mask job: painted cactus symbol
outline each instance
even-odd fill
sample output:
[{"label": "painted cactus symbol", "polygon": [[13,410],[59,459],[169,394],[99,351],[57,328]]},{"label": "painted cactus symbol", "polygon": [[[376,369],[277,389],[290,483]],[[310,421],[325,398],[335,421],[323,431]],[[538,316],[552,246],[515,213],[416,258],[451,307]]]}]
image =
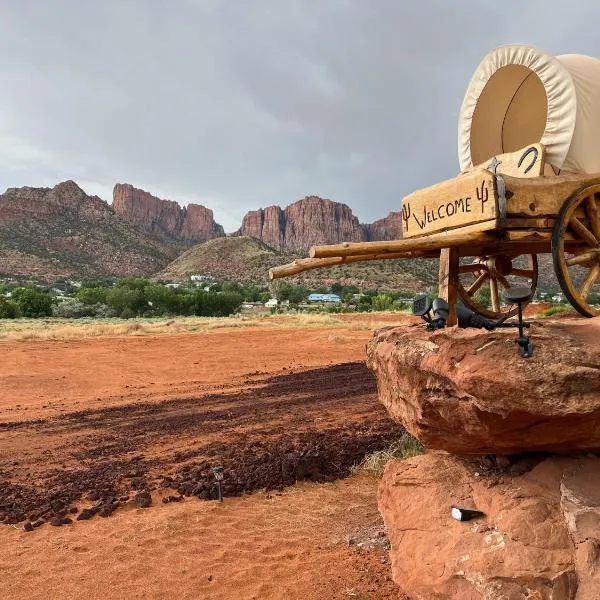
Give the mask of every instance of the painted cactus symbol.
[{"label": "painted cactus symbol", "polygon": [[485,181],[482,181],[481,185],[477,187],[476,192],[477,200],[481,202],[481,210],[483,213],[485,203],[489,200],[489,191]]},{"label": "painted cactus symbol", "polygon": [[410,203],[403,203],[402,208],[402,218],[405,224],[405,228],[404,226],[405,231],[408,231],[408,222],[410,218],[411,214]]}]

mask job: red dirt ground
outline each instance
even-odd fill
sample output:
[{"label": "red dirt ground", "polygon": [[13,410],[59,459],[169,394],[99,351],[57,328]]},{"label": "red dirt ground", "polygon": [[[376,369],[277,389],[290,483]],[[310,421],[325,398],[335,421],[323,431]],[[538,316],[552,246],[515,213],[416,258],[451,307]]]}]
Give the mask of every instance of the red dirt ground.
[{"label": "red dirt ground", "polygon": [[[339,481],[364,454],[383,447],[402,433],[378,403],[374,381],[362,362],[370,330],[352,328],[351,319],[347,328],[236,329],[184,335],[85,339],[73,341],[0,343],[0,519],[8,524],[0,530],[0,572],[4,598],[303,598],[402,598],[389,578],[385,537],[376,507],[377,480],[360,474]],[[210,468],[218,464],[225,466],[225,503],[203,502],[194,497],[211,498],[216,493]],[[24,524],[63,519],[74,523],[56,528],[46,523],[26,534]],[[151,497],[154,507],[140,509]],[[318,482],[293,484],[296,479]]]}]

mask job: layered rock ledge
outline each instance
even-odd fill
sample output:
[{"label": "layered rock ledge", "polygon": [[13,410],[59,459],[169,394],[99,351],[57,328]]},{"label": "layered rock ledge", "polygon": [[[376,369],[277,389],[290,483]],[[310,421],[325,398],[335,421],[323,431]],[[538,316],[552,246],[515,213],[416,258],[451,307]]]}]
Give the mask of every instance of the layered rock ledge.
[{"label": "layered rock ledge", "polygon": [[386,328],[376,332],[367,349],[368,365],[376,375],[380,399],[392,417],[430,449],[440,449],[461,455],[506,454],[535,451],[568,452],[600,448],[600,318],[535,322],[530,332],[535,346],[534,356],[526,360],[518,356],[515,342],[516,330],[499,330],[495,332],[450,328],[433,333],[427,332],[420,325]]},{"label": "layered rock ledge", "polygon": [[[597,600],[600,596],[600,459],[593,455],[572,457],[554,456],[532,465],[518,460],[504,471],[486,473],[463,459],[439,452],[432,452],[408,460],[389,462],[379,487],[379,509],[383,516],[391,544],[392,577],[413,600]],[[450,517],[451,505],[481,510],[485,516],[471,521],[459,522]]]}]

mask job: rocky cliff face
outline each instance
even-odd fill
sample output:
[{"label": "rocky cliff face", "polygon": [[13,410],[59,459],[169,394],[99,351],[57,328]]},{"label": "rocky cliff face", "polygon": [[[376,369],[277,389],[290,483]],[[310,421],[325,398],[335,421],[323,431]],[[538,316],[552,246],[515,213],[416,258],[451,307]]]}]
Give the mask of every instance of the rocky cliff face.
[{"label": "rocky cliff face", "polygon": [[371,224],[362,225],[365,229],[368,241],[373,241],[394,240],[402,238],[402,220],[400,212],[390,212],[388,216],[378,220]]},{"label": "rocky cliff face", "polygon": [[177,202],[158,198],[149,193],[128,184],[115,184],[113,192],[113,208],[115,212],[137,228],[167,240],[174,240],[190,244],[225,236],[223,228],[214,221],[212,210],[198,204],[191,204],[186,208],[180,206]]},{"label": "rocky cliff face", "polygon": [[119,217],[106,202],[95,196],[89,196],[72,181],[67,181],[50,188],[10,188],[0,196],[0,272],[5,274],[35,276],[50,280],[62,277],[103,275],[148,275],[165,265],[177,255],[176,250],[138,231]]},{"label": "rocky cliff face", "polygon": [[247,213],[237,235],[250,236],[259,239],[276,250],[306,253],[312,245],[339,243],[345,241],[364,241],[397,239],[401,238],[401,220],[400,213],[392,213],[387,217],[372,224],[361,224],[347,205],[314,196],[310,196],[300,200],[283,209],[278,206],[272,206]]}]

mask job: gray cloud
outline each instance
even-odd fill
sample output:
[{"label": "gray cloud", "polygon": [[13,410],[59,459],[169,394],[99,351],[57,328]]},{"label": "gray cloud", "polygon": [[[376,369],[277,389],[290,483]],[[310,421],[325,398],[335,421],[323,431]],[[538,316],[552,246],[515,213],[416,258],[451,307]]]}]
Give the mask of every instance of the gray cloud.
[{"label": "gray cloud", "polygon": [[3,0],[0,4],[0,72],[3,91],[0,95],[0,186],[49,185],[70,177],[87,190],[109,200],[113,183],[126,180],[165,198],[206,203],[228,231],[237,227],[246,210],[275,203],[285,205],[305,195],[316,194],[349,204],[362,221],[371,221],[397,209],[402,195],[457,173],[456,142],[457,115],[467,83],[481,58],[492,48],[503,43],[519,42],[536,45],[554,54],[573,52],[600,56],[600,41],[595,30],[600,7],[592,0],[565,5],[554,1],[483,3],[479,1],[317,0],[153,0],[106,0],[99,2],[68,0]]}]

